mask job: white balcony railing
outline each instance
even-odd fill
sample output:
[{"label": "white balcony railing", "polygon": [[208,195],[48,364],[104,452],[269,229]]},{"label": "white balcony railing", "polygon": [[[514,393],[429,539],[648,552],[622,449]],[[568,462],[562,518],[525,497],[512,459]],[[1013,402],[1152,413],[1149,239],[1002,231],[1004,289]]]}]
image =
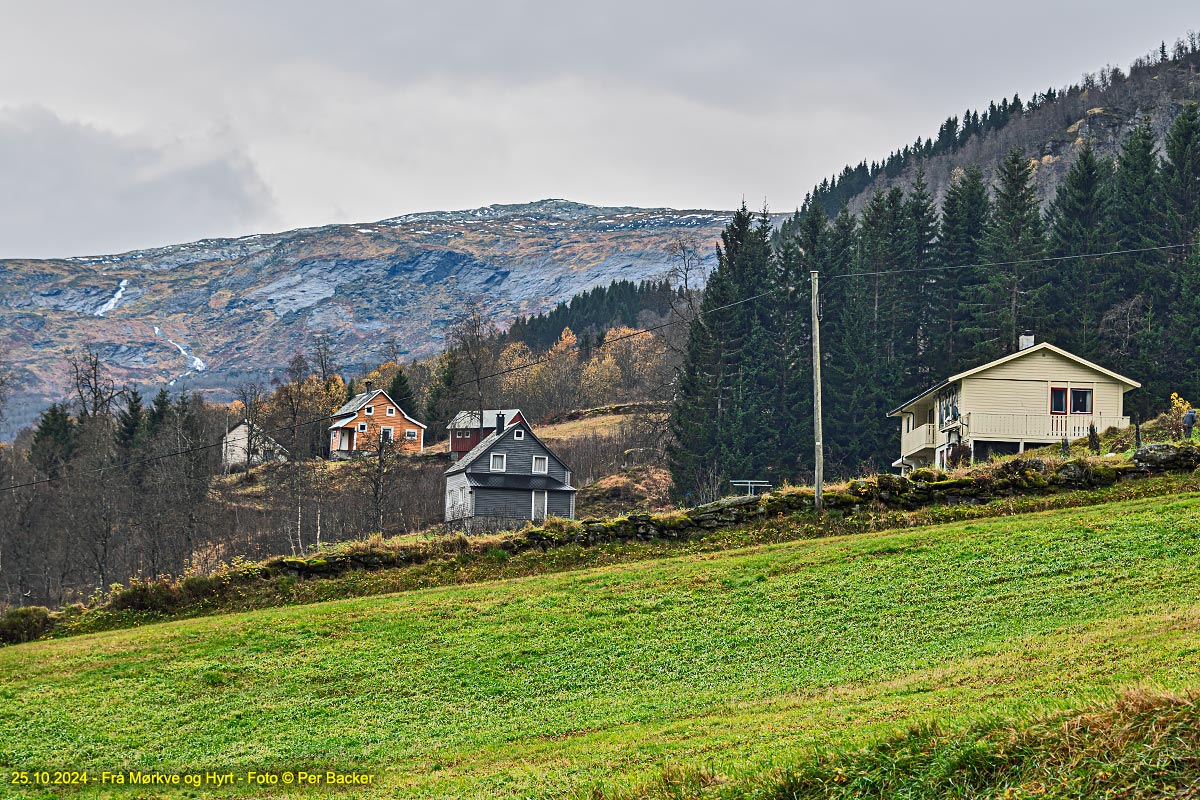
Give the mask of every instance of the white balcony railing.
[{"label": "white balcony railing", "polygon": [[1066,438],[1071,440],[1086,437],[1089,431],[1089,426],[1094,425],[1098,432],[1102,432],[1110,427],[1125,428],[1129,426],[1129,417],[1072,414],[1066,415],[1054,415],[1044,414],[1036,415],[983,413],[973,412],[967,418],[967,430],[971,438],[977,440],[995,436],[1013,439],[1024,439],[1050,441]]},{"label": "white balcony railing", "polygon": [[937,432],[933,424],[924,424],[916,427],[902,435],[902,457],[906,457],[927,448],[935,447]]}]

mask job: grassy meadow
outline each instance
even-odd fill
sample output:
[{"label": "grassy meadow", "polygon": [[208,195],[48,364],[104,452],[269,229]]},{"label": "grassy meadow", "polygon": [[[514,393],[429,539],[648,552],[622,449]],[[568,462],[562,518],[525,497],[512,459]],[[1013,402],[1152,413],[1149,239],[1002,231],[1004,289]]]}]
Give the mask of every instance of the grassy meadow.
[{"label": "grassy meadow", "polygon": [[[376,773],[375,785],[355,796],[467,797],[637,794],[675,768],[722,776],[703,791],[732,795],[827,748],[856,748],[923,722],[953,727],[990,719],[1042,714],[1108,700],[1123,686],[1183,689],[1200,685],[1200,496],[1184,495],[904,530],[755,546],[539,576],[179,621],[0,649],[0,764],[4,769],[195,770],[358,769]],[[260,796],[263,790],[237,786],[203,796]],[[270,796],[311,796],[318,790],[278,788]],[[186,790],[139,791],[138,797],[184,796]],[[0,791],[20,796],[4,774]],[[65,794],[105,794],[92,788]]]}]

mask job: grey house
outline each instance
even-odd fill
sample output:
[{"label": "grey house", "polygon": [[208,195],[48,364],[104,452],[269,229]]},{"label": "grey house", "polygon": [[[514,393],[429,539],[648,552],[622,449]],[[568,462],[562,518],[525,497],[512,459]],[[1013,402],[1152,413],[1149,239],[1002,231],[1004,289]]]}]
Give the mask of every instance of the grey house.
[{"label": "grey house", "polygon": [[571,485],[571,471],[549,448],[536,437],[524,418],[507,424],[502,413],[493,431],[446,471],[445,518],[447,522],[461,522],[469,528],[499,527],[518,521],[543,519],[547,516],[574,518],[575,489]]}]

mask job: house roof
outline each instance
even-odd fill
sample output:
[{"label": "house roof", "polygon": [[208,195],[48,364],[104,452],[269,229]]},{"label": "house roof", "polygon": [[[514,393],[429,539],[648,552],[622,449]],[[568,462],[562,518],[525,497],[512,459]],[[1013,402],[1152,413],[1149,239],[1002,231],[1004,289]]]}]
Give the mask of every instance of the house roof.
[{"label": "house roof", "polygon": [[520,422],[507,425],[504,431],[499,433],[494,431],[482,440],[473,448],[462,456],[458,461],[445,471],[445,475],[452,475],[463,471],[486,453],[498,442],[519,427],[523,430],[554,459],[566,469],[565,463],[533,433],[527,423]]},{"label": "house roof", "polygon": [[259,426],[246,419],[244,419],[233,427],[229,429],[225,436],[227,438],[240,428],[245,427],[254,432],[263,440],[262,444],[271,446],[286,454],[287,450],[275,440],[264,432]]},{"label": "house roof", "polygon": [[479,412],[466,410],[458,412],[447,425],[447,429],[473,429],[481,427],[488,427],[495,428],[498,415],[503,414],[507,421],[512,421],[516,415],[520,413],[520,409],[484,409],[483,414],[484,426],[479,424]]},{"label": "house roof", "polygon": [[1042,342],[949,377],[888,412],[887,416],[897,416],[900,412],[929,395],[952,383],[1016,359],[1030,355],[1036,352],[1049,351],[1064,357],[1090,369],[1094,370],[1123,383],[1128,387],[1125,391],[1142,387],[1139,382],[1114,372],[1046,342]]},{"label": "house roof", "polygon": [[494,488],[528,490],[551,490],[575,492],[575,488],[555,478],[544,475],[534,475],[495,473],[467,473],[467,482],[471,487],[484,488]]},{"label": "house roof", "polygon": [[396,407],[404,418],[423,429],[428,427],[412,417],[382,389],[378,389],[358,394],[339,408],[330,417],[336,421],[328,427],[332,430],[346,426],[351,420],[340,418],[355,415],[378,396],[382,395],[390,404]]}]

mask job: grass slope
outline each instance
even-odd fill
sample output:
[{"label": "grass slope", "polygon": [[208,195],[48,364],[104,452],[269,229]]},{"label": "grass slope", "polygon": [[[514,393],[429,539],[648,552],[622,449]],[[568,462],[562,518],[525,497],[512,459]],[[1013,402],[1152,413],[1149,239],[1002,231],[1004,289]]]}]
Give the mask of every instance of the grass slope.
[{"label": "grass slope", "polygon": [[661,774],[664,764],[700,765],[739,781],[810,759],[814,748],[855,747],[923,720],[962,726],[984,715],[1012,716],[1056,709],[1110,696],[1115,687],[1146,684],[1172,689],[1200,684],[1200,497],[1188,495],[886,533],[771,545],[531,578],[198,619],[0,649],[0,765],[7,769],[276,769],[356,767],[379,773],[375,796],[527,796],[632,788]]}]

